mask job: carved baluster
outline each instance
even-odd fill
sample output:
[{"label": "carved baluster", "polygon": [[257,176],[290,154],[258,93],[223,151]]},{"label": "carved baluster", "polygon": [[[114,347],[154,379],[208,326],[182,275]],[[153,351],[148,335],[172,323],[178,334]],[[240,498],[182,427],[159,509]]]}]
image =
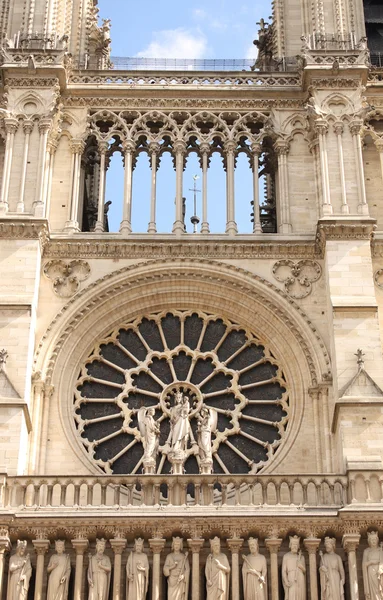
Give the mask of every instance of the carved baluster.
[{"label": "carved baluster", "polygon": [[380,477],[379,480],[381,491],[381,497],[380,502],[383,503],[383,477]]},{"label": "carved baluster", "polygon": [[49,540],[41,539],[31,541],[34,547],[37,555],[36,578],[35,583],[35,587],[34,600],[41,600],[42,598],[43,585],[44,571],[44,557],[49,548],[50,544]]},{"label": "carved baluster", "polygon": [[87,506],[92,506],[93,502],[93,486],[91,483],[87,483],[87,498],[86,500]]},{"label": "carved baluster", "polygon": [[81,591],[82,591],[83,569],[84,552],[88,547],[88,540],[82,539],[73,539],[72,544],[76,552],[75,582],[74,585],[74,600],[81,600],[82,596]]},{"label": "carved baluster", "polygon": [[80,492],[81,484],[78,484],[78,483],[74,485],[74,506],[79,506],[80,502]]},{"label": "carved baluster", "polygon": [[194,538],[196,539],[188,539],[188,545],[192,552],[192,600],[200,600],[200,571],[199,562],[200,552],[204,544],[204,539]]},{"label": "carved baluster", "polygon": [[109,540],[114,553],[114,563],[113,586],[113,600],[121,600],[124,596],[121,587],[121,575],[122,553],[126,546],[126,540],[123,538],[117,538]]},{"label": "carved baluster", "polygon": [[317,569],[317,561],[316,554],[318,550],[321,540],[317,538],[305,538],[304,541],[304,545],[309,555],[310,584],[310,600],[318,600],[318,592]]},{"label": "carved baluster", "polygon": [[355,480],[351,478],[350,483],[351,499],[351,503],[356,503],[357,501],[356,497]]},{"label": "carved baluster", "polygon": [[158,538],[149,539],[149,544],[151,549],[153,553],[153,559],[152,582],[152,600],[159,600],[161,596],[161,588],[160,565],[160,555],[165,545],[166,541],[165,539]]},{"label": "carved baluster", "polygon": [[271,600],[279,600],[279,587],[278,564],[278,552],[282,543],[282,539],[276,538],[267,538],[265,541],[266,546],[270,553],[271,577]]},{"label": "carved baluster", "polygon": [[102,506],[106,506],[106,497],[108,484],[107,483],[103,483],[102,485],[101,483],[101,504]]},{"label": "carved baluster", "polygon": [[289,492],[289,497],[290,505],[293,505],[294,503],[294,483],[290,483],[288,484]]},{"label": "carved baluster", "polygon": [[304,481],[303,480],[302,485],[303,501],[303,505],[307,505],[308,503],[308,483]]},{"label": "carved baluster", "polygon": [[65,481],[60,483],[60,506],[65,506],[66,504],[66,497],[67,485]]},{"label": "carved baluster", "polygon": [[115,484],[114,487],[114,505],[117,507],[121,505],[120,495],[120,491],[121,487],[120,484]]},{"label": "carved baluster", "polygon": [[227,544],[231,551],[232,557],[231,573],[232,591],[231,600],[239,600],[240,595],[239,592],[239,552],[243,544],[243,539],[237,538],[227,539]]},{"label": "carved baluster", "polygon": [[275,484],[276,498],[276,505],[281,505],[281,483],[277,481]]},{"label": "carved baluster", "polygon": [[155,505],[159,505],[160,503],[160,484],[156,483],[155,485],[154,483],[154,503]]},{"label": "carved baluster", "polygon": [[366,495],[367,495],[366,502],[368,503],[372,503],[371,494],[370,477],[365,477]]},{"label": "carved baluster", "polygon": [[195,504],[196,506],[200,506],[201,504],[201,484],[199,483],[195,483]]},{"label": "carved baluster", "polygon": [[226,506],[227,504],[227,487],[228,487],[226,483],[223,483],[221,486],[221,495],[222,501],[221,499],[222,506]]}]

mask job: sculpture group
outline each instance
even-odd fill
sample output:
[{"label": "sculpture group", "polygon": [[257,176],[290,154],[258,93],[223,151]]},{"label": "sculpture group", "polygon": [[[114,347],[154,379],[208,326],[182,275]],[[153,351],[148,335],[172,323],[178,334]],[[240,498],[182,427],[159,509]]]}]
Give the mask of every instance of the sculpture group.
[{"label": "sculpture group", "polygon": [[[267,563],[265,556],[259,553],[258,539],[250,537],[248,541],[249,554],[242,556],[243,600],[269,600]],[[344,600],[345,573],[341,557],[336,551],[336,538],[326,537],[324,541],[325,553],[320,552],[319,569],[321,600]],[[188,600],[190,577],[189,553],[183,549],[183,538],[173,537],[171,551],[166,557],[163,569],[163,573],[167,580],[167,600]],[[222,551],[220,538],[214,537],[210,542],[210,552],[205,562],[206,600],[228,600],[230,587],[230,574],[231,568],[226,554]],[[300,548],[300,538],[292,535],[289,539],[289,551],[283,556],[281,573],[285,600],[306,600],[306,562]],[[383,600],[383,544],[379,543],[378,533],[373,531],[368,533],[368,547],[364,551],[362,565],[365,600]],[[146,600],[148,594],[150,569],[148,557],[144,549],[144,540],[138,537],[134,543],[134,548],[129,555],[126,566],[126,600]],[[88,600],[108,600],[112,567],[110,559],[105,553],[106,539],[96,539],[96,552],[89,555],[87,576],[88,586]],[[27,600],[32,571],[30,556],[27,552],[27,541],[18,540],[15,553],[10,557],[7,600]],[[71,567],[69,554],[65,553],[65,542],[58,539],[55,543],[55,553],[50,557],[47,568],[48,577],[47,600],[67,600],[68,596]]]}]

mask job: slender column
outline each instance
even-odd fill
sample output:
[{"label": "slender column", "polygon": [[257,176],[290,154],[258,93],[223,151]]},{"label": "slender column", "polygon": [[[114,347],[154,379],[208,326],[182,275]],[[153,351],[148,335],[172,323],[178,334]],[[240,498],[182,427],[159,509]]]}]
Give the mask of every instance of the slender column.
[{"label": "slender column", "polygon": [[33,420],[34,426],[31,433],[30,458],[29,467],[29,473],[34,475],[37,471],[37,463],[38,447],[41,442],[41,430],[44,394],[44,382],[39,377],[33,381]]},{"label": "slender column", "polygon": [[204,544],[204,539],[197,538],[193,539],[188,539],[188,545],[192,552],[192,591],[191,600],[200,600],[200,575],[199,560],[200,552]]},{"label": "slender column", "polygon": [[317,133],[319,141],[319,151],[321,172],[322,192],[322,215],[329,215],[333,213],[333,208],[331,202],[328,165],[327,144],[328,123],[323,120],[317,120],[315,124],[315,129]]},{"label": "slender column", "polygon": [[50,404],[51,399],[53,395],[54,390],[54,386],[45,385],[44,390],[44,402],[42,414],[41,441],[36,450],[38,457],[36,460],[36,466],[38,463],[38,472],[45,472],[45,461],[47,449],[48,427],[49,422]]},{"label": "slender column", "polygon": [[5,566],[5,553],[9,551],[11,547],[10,540],[8,536],[0,537],[0,598],[4,597],[3,596],[3,591],[5,588],[4,568]]},{"label": "slender column", "polygon": [[259,191],[259,159],[261,152],[261,148],[260,144],[253,144],[251,148],[253,162],[252,166],[253,174],[253,211],[254,215],[253,228],[253,233],[259,234],[263,233],[262,230],[260,218]]},{"label": "slender column", "polygon": [[201,234],[207,234],[210,232],[207,214],[208,203],[207,196],[207,186],[208,172],[210,149],[210,145],[207,143],[202,143],[200,147],[200,154],[202,158],[202,210]]},{"label": "slender column", "polygon": [[328,388],[323,386],[320,391],[320,401],[322,406],[323,414],[323,428],[324,444],[326,463],[326,470],[332,472],[333,466],[333,457],[331,441],[331,433],[330,416],[328,400]]},{"label": "slender column", "polygon": [[226,233],[230,235],[235,235],[238,231],[237,225],[235,221],[235,147],[235,143],[231,141],[225,143],[224,148],[226,156],[226,194],[227,214]]},{"label": "slender column", "polygon": [[163,549],[167,540],[159,538],[154,538],[149,540],[149,544],[151,549],[153,553],[153,559],[152,582],[152,600],[159,600],[161,595],[161,591],[160,562],[160,554]]},{"label": "slender column", "polygon": [[30,138],[30,136],[33,130],[34,124],[32,120],[26,119],[23,123],[23,129],[25,137],[24,142],[24,148],[22,164],[20,184],[19,199],[17,206],[17,213],[23,213],[25,209],[25,205],[24,201],[25,197],[25,190],[26,178],[28,161]]},{"label": "slender column", "polygon": [[99,178],[99,188],[98,209],[98,213],[96,225],[94,231],[99,233],[104,231],[104,215],[105,193],[106,171],[106,153],[109,147],[108,142],[99,142],[100,161]]},{"label": "slender column", "polygon": [[72,191],[71,196],[70,210],[69,221],[66,221],[65,230],[72,232],[79,231],[79,220],[78,222],[79,204],[80,181],[81,175],[81,161],[85,146],[83,140],[72,139],[70,143],[70,147],[73,157],[73,168],[71,188]]},{"label": "slender column", "polygon": [[185,231],[183,215],[183,182],[184,160],[186,149],[186,145],[181,139],[175,142],[173,149],[175,153],[176,173],[176,210],[175,221],[173,225],[173,233],[180,235],[184,233]]},{"label": "slender column", "polygon": [[304,541],[304,545],[309,555],[309,561],[310,583],[310,600],[318,600],[318,593],[317,570],[317,559],[316,557],[319,546],[322,541],[318,538],[305,538]]},{"label": "slender column", "polygon": [[375,140],[375,146],[379,154],[380,160],[381,170],[382,184],[383,186],[383,140],[382,138],[378,138],[380,139]]},{"label": "slender column", "polygon": [[128,234],[132,232],[131,222],[132,206],[132,196],[133,174],[133,161],[135,149],[135,145],[133,141],[129,140],[124,143],[124,194],[123,217],[120,227],[120,232]]},{"label": "slender column", "polygon": [[83,569],[84,553],[88,546],[88,540],[82,539],[73,539],[72,544],[75,549],[76,553],[75,581],[74,586],[74,600],[82,600],[82,591]]},{"label": "slender column", "polygon": [[340,174],[341,186],[341,193],[342,203],[341,210],[342,214],[349,214],[349,207],[347,201],[346,183],[345,176],[344,160],[343,147],[342,136],[344,128],[343,124],[341,121],[334,123],[334,131],[336,135],[337,139],[338,153]]},{"label": "slender column", "polygon": [[115,555],[114,562],[113,590],[113,600],[121,600],[124,596],[121,587],[121,573],[122,553],[126,546],[126,539],[122,538],[116,538],[110,540],[111,548],[112,546]]},{"label": "slender column", "polygon": [[355,163],[358,191],[358,213],[364,215],[368,215],[369,213],[366,195],[362,151],[360,131],[363,125],[363,120],[355,120],[350,123],[350,131],[352,135],[354,151]]},{"label": "slender column", "polygon": [[151,164],[151,192],[150,215],[150,221],[148,225],[148,233],[156,233],[156,198],[157,176],[157,172],[159,164],[159,160],[158,160],[160,148],[159,144],[155,143],[151,143],[149,147],[150,160]]},{"label": "slender column", "polygon": [[49,140],[48,143],[48,151],[50,155],[49,167],[48,172],[47,182],[46,201],[46,215],[48,219],[50,215],[51,198],[52,181],[54,169],[55,157],[58,145],[58,142],[55,140]]},{"label": "slender column", "polygon": [[319,389],[309,389],[309,393],[312,403],[313,408],[314,424],[314,432],[315,444],[316,456],[317,470],[319,473],[323,473],[322,456],[321,441],[322,429],[319,408]]},{"label": "slender column", "polygon": [[11,174],[13,154],[14,140],[18,125],[17,119],[13,118],[4,118],[4,123],[6,134],[6,140],[2,183],[0,197],[0,215],[8,212],[8,203],[9,187]]},{"label": "slender column", "polygon": [[41,119],[38,125],[40,136],[39,154],[36,187],[36,194],[34,206],[34,216],[39,217],[45,217],[45,209],[44,184],[47,165],[48,154],[47,151],[48,136],[51,125],[51,119]]},{"label": "slender column", "polygon": [[239,552],[243,544],[243,539],[237,538],[227,539],[227,544],[231,551],[232,557],[231,573],[232,591],[231,600],[239,600],[240,596],[239,581]]},{"label": "slender column", "polygon": [[290,233],[292,230],[290,214],[289,189],[288,172],[287,157],[289,150],[289,143],[283,140],[278,140],[274,146],[278,156],[278,177],[279,185],[280,215],[280,224],[278,228],[280,233]]},{"label": "slender column", "polygon": [[348,556],[349,575],[350,583],[350,588],[351,600],[359,600],[358,578],[357,569],[356,554],[356,550],[359,544],[361,535],[357,534],[344,534],[342,541],[342,545]]},{"label": "slender column", "polygon": [[49,540],[40,539],[38,540],[32,540],[33,546],[34,546],[37,557],[36,575],[35,586],[34,600],[41,600],[42,598],[43,585],[44,571],[44,557],[49,548],[50,544]]},{"label": "slender column", "polygon": [[309,149],[313,157],[315,185],[316,195],[317,213],[319,219],[321,215],[320,189],[320,178],[318,166],[319,143],[319,139],[313,139],[309,144]]},{"label": "slender column", "polygon": [[279,600],[279,588],[278,565],[278,552],[282,543],[282,539],[276,538],[267,538],[265,541],[266,546],[270,553],[271,573],[271,600]]}]

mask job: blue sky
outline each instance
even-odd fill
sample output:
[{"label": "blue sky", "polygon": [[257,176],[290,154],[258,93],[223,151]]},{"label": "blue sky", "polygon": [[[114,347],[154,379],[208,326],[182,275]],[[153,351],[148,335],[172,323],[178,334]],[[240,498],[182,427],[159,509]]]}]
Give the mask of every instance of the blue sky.
[{"label": "blue sky", "polygon": [[[256,56],[256,49],[252,43],[258,28],[257,23],[262,16],[266,21],[271,13],[270,1],[239,0],[235,2],[227,0],[191,0],[184,2],[177,0],[145,0],[140,2],[129,0],[99,0],[100,18],[111,18],[112,55],[122,57],[169,58],[237,58],[252,58]],[[134,173],[133,192],[133,230],[145,233],[149,219],[150,173],[147,158],[141,154]],[[225,174],[218,155],[214,155],[209,173],[208,206],[212,232],[223,232],[225,227]],[[163,160],[158,174],[157,207],[157,219],[158,231],[170,231],[174,216],[174,200],[175,178],[168,155]],[[251,226],[249,219],[252,184],[251,172],[245,158],[241,155],[236,170],[236,219],[241,233],[251,232]],[[108,171],[106,198],[112,200],[110,215],[111,230],[117,230],[121,219],[122,171],[120,158],[116,154]],[[201,175],[197,159],[193,154],[184,173],[184,195],[187,199],[187,215],[188,231],[191,231],[190,217],[192,213],[193,194],[189,190],[193,185],[193,175]],[[197,211],[200,215],[200,193]]]}]

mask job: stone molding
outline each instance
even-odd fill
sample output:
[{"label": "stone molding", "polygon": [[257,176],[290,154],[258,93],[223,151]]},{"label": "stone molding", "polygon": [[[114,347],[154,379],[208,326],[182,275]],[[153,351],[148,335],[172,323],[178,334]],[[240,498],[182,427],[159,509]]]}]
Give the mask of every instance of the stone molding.
[{"label": "stone molding", "polygon": [[0,219],[0,239],[34,239],[39,240],[42,248],[44,249],[48,242],[49,234],[48,224],[46,220],[27,220],[13,221],[7,218]]},{"label": "stone molding", "polygon": [[231,99],[187,98],[138,98],[134,97],[130,98],[122,97],[99,96],[95,95],[91,97],[85,96],[73,96],[63,99],[64,106],[69,108],[73,107],[96,108],[122,108],[167,109],[177,109],[182,108],[203,110],[208,109],[232,109],[246,112],[252,110],[280,108],[291,109],[303,109],[306,103],[298,98],[274,98],[256,99],[252,98],[246,99]]},{"label": "stone molding", "polygon": [[333,240],[345,241],[360,240],[373,241],[376,228],[376,220],[368,217],[364,218],[366,219],[355,217],[341,219],[343,218],[333,217],[335,218],[323,218],[318,221],[316,239],[317,251],[320,256],[324,256],[326,241]]}]

